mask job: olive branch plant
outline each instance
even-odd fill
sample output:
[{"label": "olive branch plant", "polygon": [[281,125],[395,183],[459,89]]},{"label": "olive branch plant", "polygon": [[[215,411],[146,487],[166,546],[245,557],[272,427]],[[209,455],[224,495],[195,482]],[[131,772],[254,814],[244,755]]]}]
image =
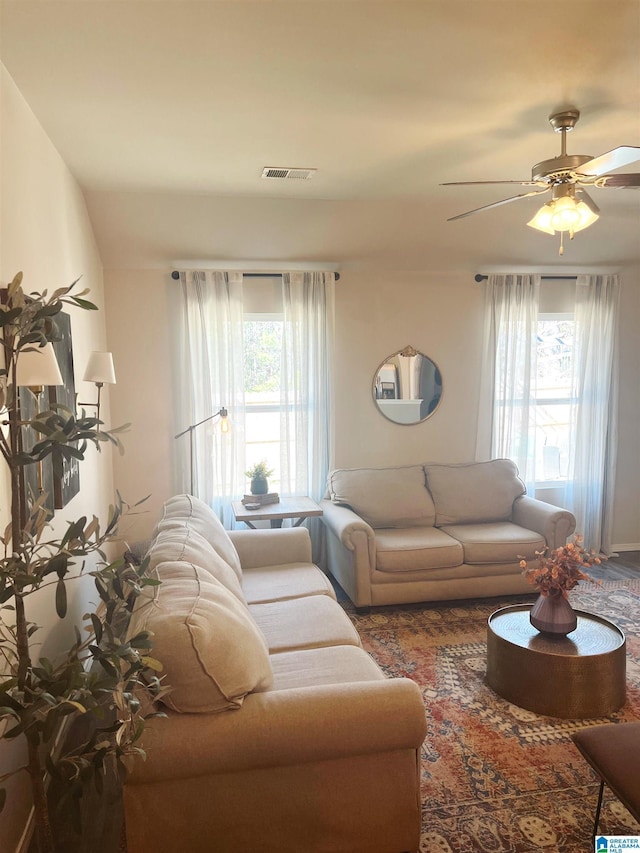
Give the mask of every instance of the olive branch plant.
[{"label": "olive branch plant", "polygon": [[[0,812],[8,800],[5,784],[15,773],[28,772],[33,800],[36,844],[40,853],[58,850],[45,782],[47,772],[60,783],[77,827],[80,817],[80,798],[91,782],[100,796],[106,773],[116,771],[123,781],[129,757],[145,755],[138,743],[147,718],[154,715],[152,700],[167,692],[158,675],[162,665],[151,656],[152,639],[146,631],[127,638],[128,616],[144,587],[158,582],[145,576],[146,564],[138,565],[125,557],[109,562],[104,547],[116,537],[119,521],[131,508],[118,493],[104,529],[96,516],[62,523],[59,537],[52,536],[44,494],[29,494],[23,469],[50,457],[55,476],[62,476],[65,462],[74,458],[82,461],[90,445],[100,450],[105,442],[123,451],[118,435],[127,426],[106,431],[99,419],[55,405],[22,421],[15,368],[20,354],[57,340],[55,318],[65,304],[86,310],[98,310],[84,296],[88,291],[75,292],[77,281],[52,293],[24,293],[20,272],[7,288],[0,306],[0,352],[4,349],[4,367],[0,368],[0,454],[8,467],[11,489],[11,520],[0,539],[0,740],[11,740],[23,735],[26,740],[27,764],[0,777]],[[94,611],[84,614],[82,630],[74,624],[75,642],[54,660],[38,656],[39,626],[28,619],[27,599],[53,584],[56,616],[62,619],[67,615],[68,582],[91,575],[99,599]],[[83,722],[81,742],[67,746],[60,734],[76,721]],[[31,427],[38,437],[30,451],[23,449],[22,430]]]}]

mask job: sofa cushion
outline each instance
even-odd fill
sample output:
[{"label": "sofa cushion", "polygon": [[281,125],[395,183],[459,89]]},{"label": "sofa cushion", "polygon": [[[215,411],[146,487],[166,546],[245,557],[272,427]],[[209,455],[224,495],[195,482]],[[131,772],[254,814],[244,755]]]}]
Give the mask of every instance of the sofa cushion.
[{"label": "sofa cushion", "polygon": [[369,654],[362,649],[351,645],[340,645],[327,647],[292,651],[271,655],[271,661],[274,677],[273,690],[287,689],[336,684],[350,684],[356,682],[383,680],[387,677]]},{"label": "sofa cushion", "polygon": [[347,505],[373,528],[401,528],[415,526],[433,526],[435,519],[435,507],[426,486],[424,468],[420,466],[405,466],[403,467],[342,469],[331,471],[328,477],[328,488],[331,499],[334,503]]},{"label": "sofa cushion", "polygon": [[325,574],[313,564],[305,563],[290,563],[281,565],[247,569],[243,571],[243,592],[246,599],[249,603],[263,603],[280,600],[284,600],[312,595],[326,595],[335,599],[335,593],[331,584]]},{"label": "sofa cushion", "polygon": [[172,497],[164,503],[162,519],[156,525],[156,531],[184,523],[202,535],[231,567],[241,580],[242,571],[240,561],[236,549],[219,519],[213,510],[205,503],[197,497],[185,494]]},{"label": "sofa cushion", "polygon": [[272,683],[272,674],[266,641],[247,609],[230,591],[211,575],[198,567],[183,561],[160,563],[149,573],[161,581],[160,585],[146,589],[136,602],[129,629],[129,637],[143,630],[153,632],[153,656],[162,663],[166,684],[173,689],[161,700],[174,711],[193,713],[212,713],[240,707],[247,693],[269,689]]},{"label": "sofa cushion", "polygon": [[440,529],[461,542],[464,553],[464,563],[471,564],[512,563],[521,559],[534,560],[536,551],[543,551],[546,547],[546,541],[541,535],[510,522],[495,522],[489,523],[446,526]]},{"label": "sofa cushion", "polygon": [[313,648],[338,645],[348,645],[361,646],[360,638],[344,610],[327,595],[314,595],[300,598],[261,604],[249,605],[249,610],[265,637],[271,654],[305,648]]},{"label": "sofa cushion", "polygon": [[507,520],[511,517],[514,499],[526,492],[524,484],[519,478],[516,465],[509,459],[495,459],[487,462],[449,465],[433,464],[425,465],[427,483],[435,504],[437,526],[467,523]]},{"label": "sofa cushion", "polygon": [[175,525],[169,521],[168,525],[158,531],[148,552],[149,561],[149,569],[155,568],[159,563],[177,561],[185,561],[196,565],[209,573],[219,581],[239,599],[246,604],[240,581],[234,571],[214,549],[212,545],[196,531],[181,523]]},{"label": "sofa cushion", "polygon": [[401,530],[395,529],[380,530],[376,532],[376,570],[388,572],[407,572],[428,569],[446,568],[458,566],[463,562],[463,548],[459,542],[443,531],[433,527],[414,527]]}]

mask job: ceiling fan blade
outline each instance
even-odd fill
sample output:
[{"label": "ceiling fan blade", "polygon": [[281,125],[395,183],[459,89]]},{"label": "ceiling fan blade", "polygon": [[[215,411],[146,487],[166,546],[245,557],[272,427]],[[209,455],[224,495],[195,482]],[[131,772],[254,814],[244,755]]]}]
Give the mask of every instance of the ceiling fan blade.
[{"label": "ceiling fan blade", "polygon": [[631,188],[640,187],[640,173],[631,173],[627,174],[605,175],[597,179],[596,186],[598,187]]},{"label": "ceiling fan blade", "polygon": [[599,214],[600,211],[599,208],[591,196],[583,189],[579,188],[577,192],[581,199],[586,205],[594,214]]},{"label": "ceiling fan blade", "polygon": [[527,197],[546,193],[551,188],[546,188],[544,189],[525,193],[483,206],[466,212],[450,218],[446,221],[454,221],[468,216],[475,213],[497,207]]},{"label": "ceiling fan blade", "polygon": [[580,174],[595,176],[600,176],[619,168],[630,164],[640,160],[640,147],[632,146],[621,146],[592,159],[580,165],[579,170],[575,170]]},{"label": "ceiling fan blade", "polygon": [[529,180],[525,181],[505,180],[498,180],[494,181],[471,181],[449,182],[441,183],[440,186],[461,186],[478,185],[501,184],[512,184],[526,186],[542,186],[546,184],[545,182]]}]

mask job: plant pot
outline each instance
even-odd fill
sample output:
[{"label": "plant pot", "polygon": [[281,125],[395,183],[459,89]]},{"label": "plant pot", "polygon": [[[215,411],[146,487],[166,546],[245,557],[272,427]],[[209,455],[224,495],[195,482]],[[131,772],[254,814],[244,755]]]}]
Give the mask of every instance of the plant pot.
[{"label": "plant pot", "polygon": [[254,477],[251,481],[251,486],[250,488],[251,494],[258,495],[268,494],[268,482],[266,478],[262,477]]},{"label": "plant pot", "polygon": [[558,591],[545,596],[540,594],[533,606],[530,615],[530,622],[539,632],[552,636],[565,636],[575,630],[577,626],[577,616],[567,599]]}]

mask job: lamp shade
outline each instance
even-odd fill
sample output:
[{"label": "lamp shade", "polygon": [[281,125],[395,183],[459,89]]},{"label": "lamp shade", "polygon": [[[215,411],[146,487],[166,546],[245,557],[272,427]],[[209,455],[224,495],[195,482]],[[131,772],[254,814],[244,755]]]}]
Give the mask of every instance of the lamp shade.
[{"label": "lamp shade", "polygon": [[116,384],[116,380],[112,356],[111,352],[103,352],[93,351],[90,354],[83,378],[83,380],[98,383]]},{"label": "lamp shade", "polygon": [[34,388],[46,386],[64,385],[63,381],[52,344],[48,341],[44,347],[19,352],[16,363],[16,385],[21,386],[28,386]]},{"label": "lamp shade", "polygon": [[594,204],[588,205],[583,200],[578,201],[571,186],[556,188],[556,194],[553,199],[542,206],[527,224],[531,227],[552,235],[558,232],[569,232],[571,236],[595,223],[598,218],[598,208]]},{"label": "lamp shade", "polygon": [[555,231],[551,224],[551,219],[553,212],[553,206],[551,202],[545,204],[539,209],[535,215],[527,224],[531,227],[554,236]]}]

